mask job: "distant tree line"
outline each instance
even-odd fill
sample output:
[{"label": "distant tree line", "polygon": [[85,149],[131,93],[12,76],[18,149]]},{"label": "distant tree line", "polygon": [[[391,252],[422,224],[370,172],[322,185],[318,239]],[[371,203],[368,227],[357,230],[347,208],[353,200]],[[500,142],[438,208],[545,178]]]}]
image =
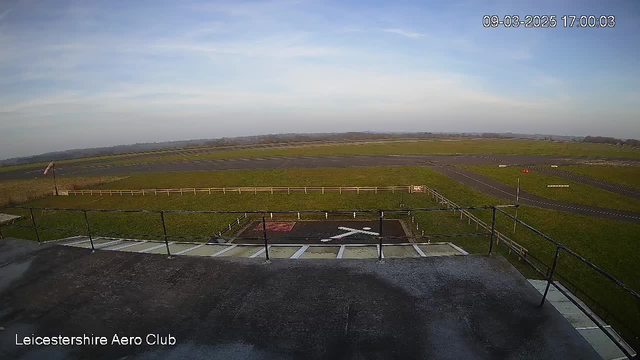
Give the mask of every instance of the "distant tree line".
[{"label": "distant tree line", "polygon": [[503,133],[442,133],[420,132],[395,132],[391,133],[369,132],[347,132],[345,133],[315,133],[311,134],[303,133],[271,134],[254,136],[234,137],[226,137],[215,139],[201,139],[152,143],[140,143],[107,147],[83,149],[76,149],[58,152],[53,152],[27,157],[0,160],[0,166],[43,162],[120,154],[126,154],[174,149],[174,150],[204,147],[219,147],[282,144],[325,142],[346,142],[407,139],[459,139],[464,138],[531,139],[565,141],[581,141],[595,143],[619,144],[640,147],[640,141],[632,139],[624,140],[609,137],[589,136],[583,139],[572,136],[533,134]]},{"label": "distant tree line", "polygon": [[627,145],[629,146],[640,147],[640,140],[630,139],[622,140],[624,139],[619,139],[611,137],[593,136],[588,136],[583,139],[583,142],[592,143],[600,143],[618,145]]}]

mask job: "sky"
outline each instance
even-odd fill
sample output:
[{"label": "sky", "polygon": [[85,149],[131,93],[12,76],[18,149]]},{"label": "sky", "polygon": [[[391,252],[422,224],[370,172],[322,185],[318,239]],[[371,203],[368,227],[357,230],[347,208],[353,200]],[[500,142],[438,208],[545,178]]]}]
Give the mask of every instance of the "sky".
[{"label": "sky", "polygon": [[[581,136],[596,135],[640,139],[640,1],[543,0],[539,1],[326,1],[284,0],[243,2],[139,0],[133,1],[0,0],[0,159],[71,149],[133,143],[298,132],[390,131],[538,133]],[[557,28],[484,28],[482,22],[483,15],[518,15],[522,19],[527,15],[557,15]],[[563,28],[562,15],[615,15],[615,28]]]}]

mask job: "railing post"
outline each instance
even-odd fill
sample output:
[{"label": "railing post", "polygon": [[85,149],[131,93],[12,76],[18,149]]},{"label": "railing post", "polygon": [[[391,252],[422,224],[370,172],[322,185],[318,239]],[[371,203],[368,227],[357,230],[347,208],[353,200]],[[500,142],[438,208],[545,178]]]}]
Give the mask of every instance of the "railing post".
[{"label": "railing post", "polygon": [[171,255],[168,242],[168,238],[166,228],[164,215],[164,211],[162,211],[160,212],[161,216],[161,219],[163,231],[163,235],[167,252],[168,256],[168,258],[171,258]]},{"label": "railing post", "polygon": [[35,221],[35,218],[33,212],[33,208],[30,208],[30,213],[32,221],[33,227],[34,230],[37,238],[38,243],[42,243],[41,242],[39,234],[37,227],[37,225]]},{"label": "railing post", "polygon": [[381,261],[382,261],[382,245],[383,225],[383,214],[381,210],[379,210],[379,243],[378,260]]},{"label": "railing post", "polygon": [[546,299],[547,294],[550,286],[553,281],[553,277],[554,273],[558,260],[559,256],[560,248],[559,246],[556,246],[556,251],[554,261],[551,268],[547,281],[548,281],[540,304],[539,306],[541,309]]},{"label": "railing post", "polygon": [[264,242],[265,252],[266,262],[270,262],[268,244],[266,228],[266,225],[265,214],[263,214],[262,217],[263,236]]},{"label": "railing post", "polygon": [[492,251],[493,244],[493,240],[495,235],[495,230],[496,214],[496,210],[495,206],[493,207],[492,208],[492,224],[490,238],[489,250],[488,255],[491,255]]},{"label": "railing post", "polygon": [[95,252],[95,247],[93,241],[89,223],[88,218],[87,211],[85,210],[83,210],[85,221],[87,229],[87,233],[91,244],[92,252]]}]

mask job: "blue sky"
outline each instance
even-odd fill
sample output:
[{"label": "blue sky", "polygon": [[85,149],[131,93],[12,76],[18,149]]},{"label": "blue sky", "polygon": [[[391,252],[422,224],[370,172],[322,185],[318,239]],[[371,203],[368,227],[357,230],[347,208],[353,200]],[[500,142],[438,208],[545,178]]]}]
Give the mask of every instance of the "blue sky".
[{"label": "blue sky", "polygon": [[[288,132],[389,131],[523,132],[640,138],[640,39],[640,1],[418,1],[315,1],[295,0],[214,2],[147,0],[128,1],[2,0],[0,10],[0,159],[66,149],[144,142]],[[559,26],[553,29],[509,28],[485,29],[481,17],[486,14],[507,15],[545,14],[558,16]],[[561,15],[616,15],[616,26],[612,29],[563,29]]]}]

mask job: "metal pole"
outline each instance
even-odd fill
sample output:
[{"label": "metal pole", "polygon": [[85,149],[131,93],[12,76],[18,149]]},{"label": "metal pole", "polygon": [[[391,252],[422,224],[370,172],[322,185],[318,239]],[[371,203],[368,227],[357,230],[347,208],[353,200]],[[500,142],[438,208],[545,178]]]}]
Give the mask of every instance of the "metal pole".
[{"label": "metal pole", "polygon": [[55,170],[55,163],[52,168],[53,172],[54,185],[55,191],[55,195],[58,196],[58,190],[56,177]]},{"label": "metal pole", "polygon": [[493,244],[493,240],[495,235],[495,231],[496,213],[496,209],[494,206],[492,209],[492,223],[490,239],[489,250],[488,254],[491,255],[492,251]]},{"label": "metal pole", "polygon": [[36,234],[37,240],[40,244],[41,242],[35,219],[33,212],[33,208],[30,208],[30,213],[34,230]]},{"label": "metal pole", "polygon": [[166,228],[164,216],[164,211],[161,211],[160,214],[161,214],[161,218],[163,231],[164,241],[165,239],[165,244],[167,252],[169,258],[171,258],[171,255],[168,242],[168,238]]},{"label": "metal pole", "polygon": [[379,210],[379,248],[378,257],[379,261],[382,261],[382,245],[383,225],[383,215],[381,210]]},{"label": "metal pole", "polygon": [[263,235],[265,251],[266,261],[268,262],[270,261],[269,257],[268,242],[267,238],[266,225],[265,216],[263,213],[262,218]]},{"label": "metal pole", "polygon": [[558,260],[559,256],[560,248],[559,246],[556,246],[556,252],[553,264],[552,265],[548,278],[548,282],[547,284],[540,304],[539,306],[541,309],[546,299],[547,294],[550,286],[553,281],[553,276]]},{"label": "metal pole", "polygon": [[[517,181],[516,202],[516,205],[519,205],[519,201],[520,183],[520,179],[518,176]],[[514,235],[516,231],[517,220],[518,212],[518,207],[516,207],[515,214],[514,224],[513,229]]]},{"label": "metal pole", "polygon": [[92,252],[95,252],[95,249],[94,244],[92,238],[90,227],[86,210],[83,210],[84,215],[87,229],[87,231],[89,238],[91,244]]}]

